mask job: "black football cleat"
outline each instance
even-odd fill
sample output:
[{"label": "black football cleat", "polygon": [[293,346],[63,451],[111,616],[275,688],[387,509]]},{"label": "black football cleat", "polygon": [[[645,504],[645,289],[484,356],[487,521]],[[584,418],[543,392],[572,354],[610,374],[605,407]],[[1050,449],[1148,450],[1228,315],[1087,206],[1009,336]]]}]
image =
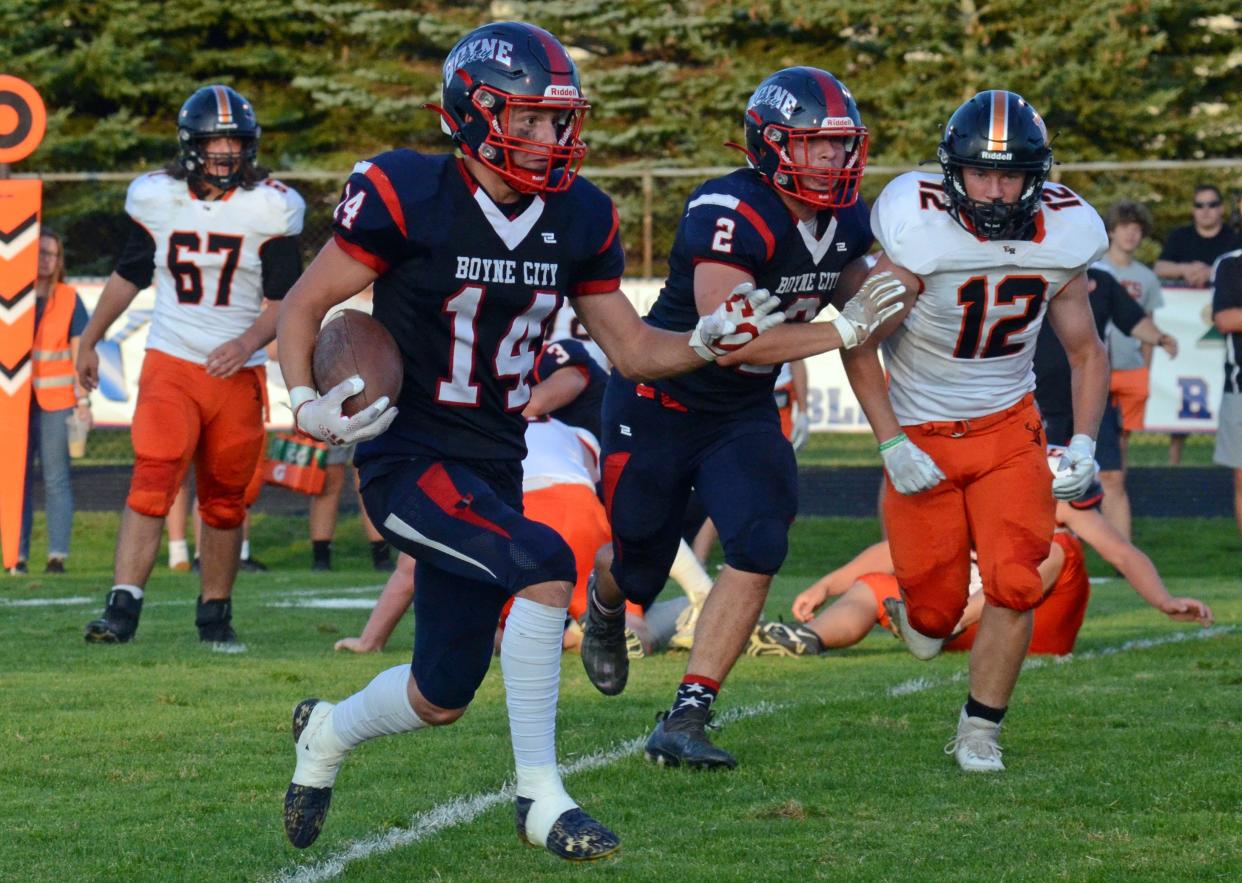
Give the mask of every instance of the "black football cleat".
[{"label": "black football cleat", "polygon": [[[546,848],[555,855],[569,861],[593,861],[613,855],[620,849],[620,841],[617,835],[580,809],[576,807],[561,813],[548,834]],[[526,830],[526,817],[533,802],[530,798],[516,797],[516,826],[519,839],[531,846],[538,847],[538,843],[528,838]]]},{"label": "black football cleat", "polygon": [[599,613],[595,600],[595,576],[593,572],[588,582],[587,600],[580,654],[590,682],[602,693],[610,696],[619,694],[624,690],[628,677],[629,662],[624,610],[615,616],[607,617]]},{"label": "black football cleat", "polygon": [[231,625],[231,599],[204,601],[200,595],[197,602],[196,613],[196,624],[201,642],[224,643],[235,643],[236,634]]},{"label": "black football cleat", "polygon": [[142,599],[136,598],[128,591],[113,589],[107,597],[105,610],[101,618],[88,623],[85,632],[85,641],[93,643],[125,643],[133,639],[138,625],[142,607]]},{"label": "black football cleat", "polygon": [[[297,765],[284,799],[283,820],[287,838],[293,846],[303,850],[313,844],[321,832],[331,802],[333,786],[337,772],[347,752],[322,743],[332,741],[330,714],[333,704],[313,698],[300,701],[293,711],[292,732],[297,758]],[[319,732],[326,726],[329,733]]]},{"label": "black football cleat", "polygon": [[246,572],[266,572],[269,568],[256,558],[252,557],[239,559],[239,569]]},{"label": "black football cleat", "polygon": [[658,713],[656,727],[645,744],[645,754],[648,759],[662,766],[685,766],[695,769],[733,769],[737,764],[736,759],[728,752],[714,745],[706,735],[706,727],[710,720],[710,712],[700,708],[689,708],[670,718],[666,712]]}]

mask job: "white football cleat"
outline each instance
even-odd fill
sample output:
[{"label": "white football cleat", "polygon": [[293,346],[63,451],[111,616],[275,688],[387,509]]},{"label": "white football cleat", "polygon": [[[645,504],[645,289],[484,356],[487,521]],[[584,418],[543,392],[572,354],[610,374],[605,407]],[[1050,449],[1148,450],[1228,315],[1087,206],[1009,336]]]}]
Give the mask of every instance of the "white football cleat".
[{"label": "white football cleat", "polygon": [[693,646],[694,635],[698,619],[703,607],[704,598],[697,603],[693,601],[678,614],[676,621],[676,630],[668,643],[668,648],[674,650],[691,650]]},{"label": "white football cleat", "polygon": [[945,754],[953,754],[959,766],[964,772],[999,772],[1005,769],[1002,759],[1002,750],[998,742],[998,738],[1001,725],[978,717],[967,717],[964,707],[960,714],[956,737],[945,746]]},{"label": "white football cleat", "polygon": [[896,626],[898,635],[906,645],[910,653],[917,658],[925,661],[934,658],[941,652],[945,639],[929,637],[916,630],[909,622],[905,602],[898,598],[887,598],[884,602],[885,611]]}]

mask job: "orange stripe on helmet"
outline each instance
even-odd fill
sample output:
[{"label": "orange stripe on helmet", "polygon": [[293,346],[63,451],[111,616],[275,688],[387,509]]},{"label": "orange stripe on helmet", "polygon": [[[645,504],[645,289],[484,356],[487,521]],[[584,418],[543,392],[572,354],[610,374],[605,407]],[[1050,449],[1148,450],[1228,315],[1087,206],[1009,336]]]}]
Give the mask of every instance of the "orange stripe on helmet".
[{"label": "orange stripe on helmet", "polygon": [[216,98],[217,106],[218,121],[221,126],[228,126],[234,123],[231,105],[226,91],[224,87],[218,85],[213,87],[213,92]]},{"label": "orange stripe on helmet", "polygon": [[989,150],[996,151],[1002,151],[1006,149],[1008,130],[1008,93],[1001,90],[995,90],[991,92],[992,100],[992,107],[991,124],[989,134]]}]

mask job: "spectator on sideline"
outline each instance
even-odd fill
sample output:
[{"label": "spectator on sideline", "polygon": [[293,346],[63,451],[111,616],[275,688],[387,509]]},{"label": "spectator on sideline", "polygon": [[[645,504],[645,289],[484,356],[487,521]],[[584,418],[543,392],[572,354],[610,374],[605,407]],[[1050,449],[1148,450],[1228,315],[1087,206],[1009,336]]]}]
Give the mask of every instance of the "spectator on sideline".
[{"label": "spectator on sideline", "polygon": [[[344,488],[347,470],[353,459],[355,445],[329,447],[325,459],[325,480],[323,490],[310,499],[309,530],[312,547],[311,570],[316,571],[331,571],[332,544],[336,528],[341,496]],[[394,568],[388,543],[371,522],[359,494],[359,508],[363,529],[369,543],[373,570],[390,573]],[[353,486],[357,494],[358,478],[356,470],[353,475]]]},{"label": "spectator on sideline", "polygon": [[1242,248],[1222,256],[1215,268],[1212,308],[1214,326],[1225,338],[1225,374],[1213,462],[1233,469],[1234,502],[1235,516],[1240,534],[1242,534],[1242,387],[1242,372],[1239,354],[1242,349]]},{"label": "spectator on sideline", "polygon": [[[1112,367],[1110,393],[1121,420],[1121,469],[1100,474],[1105,493],[1103,512],[1126,538],[1130,537],[1129,514],[1125,483],[1129,436],[1134,431],[1143,429],[1145,406],[1149,393],[1153,347],[1110,326],[1106,337]],[[1135,251],[1152,230],[1152,218],[1145,205],[1123,199],[1112,205],[1106,214],[1106,227],[1111,244],[1100,264],[1111,273],[1149,317],[1164,304],[1159,278],[1151,269],[1134,258]],[[1126,502],[1125,511],[1117,511],[1115,501]]]},{"label": "spectator on sideline", "polygon": [[[1159,258],[1153,268],[1158,277],[1179,282],[1190,287],[1199,288],[1209,286],[1212,265],[1222,254],[1242,247],[1242,234],[1225,225],[1222,195],[1215,185],[1201,183],[1194,188],[1192,224],[1173,229],[1166,239]],[[1175,433],[1170,436],[1169,465],[1177,465],[1181,463],[1187,433]]]},{"label": "spectator on sideline", "polygon": [[42,468],[48,537],[48,554],[44,573],[63,573],[69,552],[74,507],[69,458],[68,419],[90,420],[89,397],[77,383],[74,368],[80,337],[89,319],[78,293],[64,281],[63,242],[58,234],[45,228],[40,233],[35,306],[35,332],[31,355],[33,380],[28,431],[27,460],[18,562],[11,571],[16,574],[27,574],[33,516],[34,465],[37,457]]}]

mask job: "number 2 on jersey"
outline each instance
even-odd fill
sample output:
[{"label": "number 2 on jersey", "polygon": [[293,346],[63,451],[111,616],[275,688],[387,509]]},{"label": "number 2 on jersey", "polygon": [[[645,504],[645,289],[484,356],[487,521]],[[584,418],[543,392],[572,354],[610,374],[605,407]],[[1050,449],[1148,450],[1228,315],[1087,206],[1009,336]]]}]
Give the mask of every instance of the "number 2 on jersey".
[{"label": "number 2 on jersey", "polygon": [[[1009,338],[1029,326],[1039,315],[1044,302],[1048,283],[1042,276],[1007,276],[995,286],[994,297],[989,304],[989,287],[987,276],[976,276],[967,280],[958,289],[958,304],[964,311],[953,356],[960,359],[992,358],[1014,354],[1021,350],[1022,344],[1010,342]],[[1010,306],[1021,300],[1027,301],[1022,313],[1006,317],[996,321],[981,348],[984,327],[989,309],[998,306]]]},{"label": "number 2 on jersey", "polygon": [[[452,336],[449,353],[449,376],[441,378],[437,385],[436,399],[441,403],[476,408],[479,404],[479,385],[474,379],[479,311],[486,295],[485,286],[467,285],[445,300],[442,311],[451,316]],[[559,298],[556,292],[536,291],[530,304],[524,312],[514,317],[493,358],[494,375],[499,379],[512,378],[516,381],[506,393],[505,408],[510,411],[524,407],[531,397],[527,379],[534,365],[536,345],[542,337],[543,327],[557,306]]]}]

